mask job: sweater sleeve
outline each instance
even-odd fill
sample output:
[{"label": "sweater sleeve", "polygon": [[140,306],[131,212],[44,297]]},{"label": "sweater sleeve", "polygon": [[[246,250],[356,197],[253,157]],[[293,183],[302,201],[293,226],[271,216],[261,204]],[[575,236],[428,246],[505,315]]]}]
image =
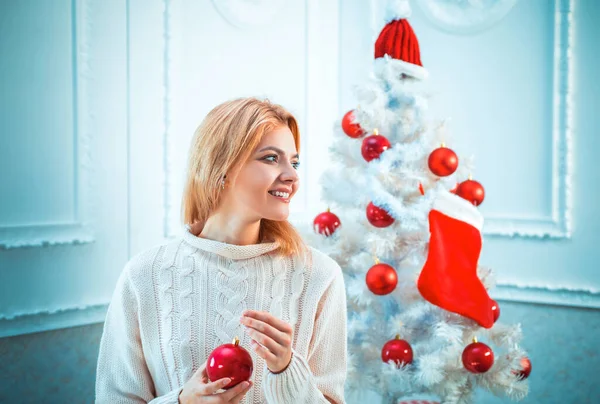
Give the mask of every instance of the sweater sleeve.
[{"label": "sweater sleeve", "polygon": [[287,369],[281,373],[274,374],[265,368],[263,383],[263,391],[268,404],[332,403],[341,404],[345,403],[344,390],[347,368],[347,317],[346,296],[343,275],[338,264],[335,277],[319,302],[313,334],[307,359],[292,349],[293,355],[290,363]]},{"label": "sweater sleeve", "polygon": [[100,344],[96,375],[95,398],[95,403],[126,404],[141,403],[164,404],[178,404],[178,398],[181,388],[175,389],[160,397],[155,397],[155,388],[143,354],[140,335],[138,317],[138,305],[129,275],[129,262],[120,275],[107,312]]}]

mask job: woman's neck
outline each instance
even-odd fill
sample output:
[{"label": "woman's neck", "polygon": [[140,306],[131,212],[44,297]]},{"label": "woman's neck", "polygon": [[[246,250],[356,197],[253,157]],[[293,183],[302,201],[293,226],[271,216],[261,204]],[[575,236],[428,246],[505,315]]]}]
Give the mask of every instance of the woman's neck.
[{"label": "woman's neck", "polygon": [[204,225],[197,223],[192,226],[191,233],[199,237],[235,245],[243,245],[260,244],[259,238],[261,221],[247,222],[238,219],[234,217],[227,217],[221,213],[216,213],[208,218]]}]

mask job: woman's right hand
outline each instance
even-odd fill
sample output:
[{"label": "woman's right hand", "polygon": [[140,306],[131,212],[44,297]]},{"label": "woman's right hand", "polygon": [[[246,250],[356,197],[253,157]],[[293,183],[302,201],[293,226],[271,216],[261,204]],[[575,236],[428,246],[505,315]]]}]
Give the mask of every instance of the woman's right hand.
[{"label": "woman's right hand", "polygon": [[240,383],[226,391],[214,394],[228,384],[231,380],[228,378],[220,379],[210,383],[206,371],[206,361],[185,384],[179,396],[179,404],[199,404],[203,403],[220,404],[228,403],[237,404],[243,399],[245,395],[253,385],[251,381],[244,382]]}]

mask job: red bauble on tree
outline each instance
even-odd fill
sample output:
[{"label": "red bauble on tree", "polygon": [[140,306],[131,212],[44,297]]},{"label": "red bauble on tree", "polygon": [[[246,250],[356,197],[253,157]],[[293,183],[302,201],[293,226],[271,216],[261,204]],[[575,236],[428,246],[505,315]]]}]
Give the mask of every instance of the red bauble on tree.
[{"label": "red bauble on tree", "polygon": [[458,166],[458,158],[455,152],[448,148],[446,148],[443,143],[440,148],[435,149],[429,156],[428,161],[428,165],[431,172],[438,176],[443,177],[448,176],[454,173]]},{"label": "red bauble on tree", "polygon": [[495,300],[491,299],[491,303],[492,303],[491,309],[493,313],[493,318],[495,323],[499,318],[500,314],[500,308],[498,304]]},{"label": "red bauble on tree", "polygon": [[390,226],[395,220],[393,217],[391,217],[387,211],[374,205],[371,201],[366,208],[366,215],[369,222],[375,227],[382,228]]},{"label": "red bauble on tree", "polygon": [[397,273],[393,267],[387,264],[381,263],[376,259],[376,264],[369,269],[366,275],[366,283],[369,290],[376,295],[385,295],[391,293],[396,288],[398,281]]},{"label": "red bauble on tree", "polygon": [[344,116],[342,120],[342,128],[345,134],[352,138],[358,138],[366,133],[359,124],[355,122],[355,117],[354,110],[349,110]]},{"label": "red bauble on tree", "polygon": [[467,200],[476,206],[480,205],[483,202],[485,194],[483,186],[480,183],[469,178],[468,180],[464,181],[458,185],[456,192],[457,195]]},{"label": "red bauble on tree", "polygon": [[331,213],[328,207],[327,211],[320,214],[315,217],[313,224],[314,232],[322,234],[328,236],[332,235],[335,231],[341,224],[339,219],[336,214]]},{"label": "red bauble on tree", "polygon": [[456,194],[459,184],[458,181],[455,186],[448,192],[455,194]]},{"label": "red bauble on tree", "polygon": [[391,360],[395,362],[397,366],[402,366],[407,365],[412,363],[413,359],[413,353],[412,348],[406,340],[400,339],[400,335],[396,335],[395,339],[393,339],[385,343],[382,349],[381,355],[382,361],[386,363]]},{"label": "red bauble on tree", "polygon": [[375,129],[374,134],[363,139],[361,150],[362,155],[364,159],[368,162],[372,161],[371,160],[379,158],[383,152],[391,147],[389,140],[385,136],[379,135],[377,129]]},{"label": "red bauble on tree", "polygon": [[222,388],[229,389],[242,382],[250,380],[253,370],[253,363],[251,355],[246,349],[239,345],[239,340],[236,336],[232,343],[224,344],[216,348],[208,357],[206,371],[211,382],[224,378],[230,378],[231,382]]},{"label": "red bauble on tree", "polygon": [[494,362],[494,354],[490,347],[484,343],[478,342],[476,338],[473,338],[473,342],[465,348],[462,354],[462,361],[465,368],[472,373],[485,373],[491,368]]},{"label": "red bauble on tree", "polygon": [[526,357],[523,357],[520,361],[520,363],[521,369],[517,371],[513,370],[512,373],[516,375],[520,380],[525,379],[530,375],[532,367],[530,359]]}]

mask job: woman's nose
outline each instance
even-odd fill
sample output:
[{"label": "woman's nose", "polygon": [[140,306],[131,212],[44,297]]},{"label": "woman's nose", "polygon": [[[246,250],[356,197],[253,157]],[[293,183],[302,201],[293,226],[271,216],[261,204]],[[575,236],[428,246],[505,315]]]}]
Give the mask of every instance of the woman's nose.
[{"label": "woman's nose", "polygon": [[288,181],[293,182],[297,181],[299,178],[297,170],[290,164],[288,164],[286,168],[282,174],[282,178],[284,181]]}]

